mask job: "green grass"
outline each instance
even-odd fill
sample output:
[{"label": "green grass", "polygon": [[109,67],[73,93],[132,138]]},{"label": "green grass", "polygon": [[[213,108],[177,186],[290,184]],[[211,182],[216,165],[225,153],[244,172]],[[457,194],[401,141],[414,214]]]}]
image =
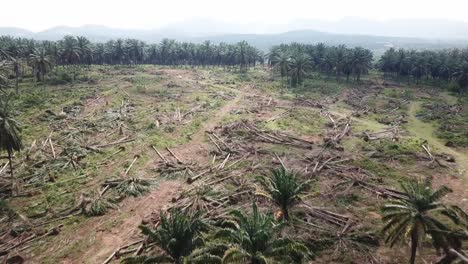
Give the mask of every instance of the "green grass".
[{"label": "green grass", "polygon": [[375,175],[385,179],[396,180],[406,179],[405,178],[405,177],[398,172],[398,171],[384,163],[373,159],[367,158],[363,158],[361,159],[355,160],[351,163],[358,167],[368,171]]},{"label": "green grass", "polygon": [[296,109],[282,117],[281,117],[273,121],[263,123],[263,127],[275,131],[286,131],[290,130],[301,135],[317,135],[323,132],[324,127],[327,121],[315,111],[306,110],[300,109]]}]

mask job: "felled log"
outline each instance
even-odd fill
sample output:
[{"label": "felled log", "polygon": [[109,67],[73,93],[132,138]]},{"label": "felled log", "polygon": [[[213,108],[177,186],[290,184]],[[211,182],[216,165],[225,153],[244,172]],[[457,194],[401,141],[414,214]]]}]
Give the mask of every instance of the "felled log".
[{"label": "felled log", "polygon": [[287,110],[279,114],[272,117],[265,121],[267,122],[271,122],[276,120],[285,116],[291,112],[291,109]]},{"label": "felled log", "polygon": [[390,139],[394,141],[396,141],[399,139],[399,135],[398,127],[395,127],[381,131],[373,133],[363,132],[364,141],[368,141],[384,139]]},{"label": "felled log", "polygon": [[125,137],[121,139],[107,144],[106,144],[91,146],[86,147],[92,149],[97,149],[102,148],[109,147],[122,144],[132,142],[136,140],[134,139],[126,139],[129,137]]},{"label": "felled log", "polygon": [[321,219],[332,224],[342,227],[349,225],[350,219],[350,217],[332,212],[322,208],[314,207],[311,206],[305,203],[301,203],[302,207],[307,209],[310,216]]},{"label": "felled log", "polygon": [[187,179],[187,183],[191,184],[192,183],[199,178],[210,171],[211,170],[207,170],[205,171],[200,173],[195,176],[191,177],[188,177]]},{"label": "felled log", "polygon": [[242,126],[245,130],[258,137],[259,140],[269,143],[289,145],[302,148],[311,148],[314,144],[313,142],[290,135],[284,133],[276,132],[270,132],[258,129],[255,125],[250,124],[243,122]]},{"label": "felled log", "polygon": [[295,104],[316,108],[322,109],[326,109],[325,105],[322,104],[322,103],[315,101],[313,101],[309,99],[300,98],[296,98],[295,100]]}]

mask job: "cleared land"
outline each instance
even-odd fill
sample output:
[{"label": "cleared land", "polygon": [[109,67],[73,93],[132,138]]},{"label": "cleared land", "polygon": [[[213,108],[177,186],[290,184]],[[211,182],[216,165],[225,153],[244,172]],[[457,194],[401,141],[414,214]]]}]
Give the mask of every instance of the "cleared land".
[{"label": "cleared land", "polygon": [[[301,88],[287,90],[281,89],[281,82],[266,69],[260,67],[245,73],[231,72],[218,68],[168,68],[152,66],[85,68],[89,81],[62,85],[36,86],[31,82],[22,83],[21,95],[13,100],[23,127],[23,135],[26,149],[14,158],[16,184],[15,197],[8,199],[9,206],[21,215],[19,220],[2,225],[0,250],[12,255],[19,254],[32,263],[102,263],[112,255],[111,262],[117,262],[126,255],[116,251],[121,247],[142,239],[138,227],[143,222],[149,224],[157,222],[160,211],[176,206],[195,210],[206,209],[208,218],[217,218],[233,208],[243,208],[248,211],[259,187],[254,180],[255,176],[268,174],[270,169],[283,166],[300,173],[304,179],[312,179],[313,183],[303,207],[295,209],[304,223],[287,231],[306,240],[318,240],[323,234],[302,231],[319,225],[333,242],[322,246],[313,245],[317,263],[341,263],[352,260],[356,263],[375,261],[379,263],[401,263],[407,260],[407,247],[389,248],[382,243],[379,247],[364,249],[343,243],[349,235],[371,234],[381,240],[379,207],[389,198],[398,197],[398,180],[432,175],[434,186],[446,185],[455,191],[446,197],[449,202],[468,209],[468,149],[459,138],[448,138],[442,127],[446,121],[441,118],[427,119],[427,114],[443,116],[452,115],[455,121],[468,117],[468,102],[430,87],[413,87],[385,82],[378,76],[373,76],[358,85],[316,79]],[[137,197],[119,192],[114,186],[133,179],[150,183],[149,189]],[[104,196],[116,205],[101,216],[87,216],[90,204]],[[427,262],[437,259],[430,245],[424,245],[420,253]],[[267,212],[276,210],[275,206],[259,198],[260,207]],[[7,170],[0,166],[2,181],[9,181]],[[217,195],[207,194],[207,187]],[[428,107],[437,104],[440,108]]]}]

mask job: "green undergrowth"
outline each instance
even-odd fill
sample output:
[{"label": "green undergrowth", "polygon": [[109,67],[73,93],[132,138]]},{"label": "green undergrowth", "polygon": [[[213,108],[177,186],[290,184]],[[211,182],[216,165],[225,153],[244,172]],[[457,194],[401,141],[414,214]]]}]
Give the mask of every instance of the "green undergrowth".
[{"label": "green undergrowth", "polygon": [[384,139],[371,141],[366,143],[362,148],[366,151],[371,152],[373,151],[387,158],[397,159],[401,162],[410,162],[411,160],[407,158],[413,156],[421,152],[422,149],[421,146],[424,142],[422,140],[413,138],[404,138],[397,141],[393,141],[389,139]]},{"label": "green undergrowth", "polygon": [[[448,104],[442,100],[434,101],[423,103],[420,110],[416,114],[417,118],[425,122],[431,123],[431,122],[435,123],[436,128],[435,135],[451,145],[451,146],[468,147],[468,113],[463,112],[463,110],[457,113],[456,111],[457,105]],[[463,108],[463,100],[461,104]]]},{"label": "green undergrowth", "polygon": [[353,159],[352,164],[373,174],[381,178],[399,180],[405,178],[398,171],[385,163],[374,159],[368,158],[362,158],[360,159],[354,160]]},{"label": "green undergrowth", "polygon": [[308,110],[300,109],[296,109],[282,117],[278,118],[275,120],[262,123],[263,127],[275,131],[286,131],[291,130],[301,135],[317,135],[323,132],[324,125],[326,124],[326,120],[321,116],[317,112]]}]

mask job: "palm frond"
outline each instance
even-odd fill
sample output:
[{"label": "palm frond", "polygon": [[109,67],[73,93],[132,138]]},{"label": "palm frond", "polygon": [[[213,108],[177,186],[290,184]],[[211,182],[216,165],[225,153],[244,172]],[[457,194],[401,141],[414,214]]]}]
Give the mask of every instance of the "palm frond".
[{"label": "palm frond", "polygon": [[116,186],[117,191],[123,195],[136,197],[140,196],[149,191],[149,187],[151,184],[149,181],[141,179],[135,178],[131,178],[121,182],[120,184]]},{"label": "palm frond", "polygon": [[238,247],[232,247],[227,250],[224,254],[222,259],[222,263],[247,263],[250,257],[251,257],[249,253],[242,249]]},{"label": "palm frond", "polygon": [[114,209],[117,208],[117,205],[103,197],[98,197],[94,199],[93,199],[89,205],[85,208],[85,212],[84,213],[89,216],[101,216],[107,213],[110,209]]},{"label": "palm frond", "polygon": [[123,259],[121,263],[124,264],[152,264],[169,263],[173,263],[173,259],[169,257],[164,255],[158,256],[147,256],[143,255],[143,256],[130,257]]}]

